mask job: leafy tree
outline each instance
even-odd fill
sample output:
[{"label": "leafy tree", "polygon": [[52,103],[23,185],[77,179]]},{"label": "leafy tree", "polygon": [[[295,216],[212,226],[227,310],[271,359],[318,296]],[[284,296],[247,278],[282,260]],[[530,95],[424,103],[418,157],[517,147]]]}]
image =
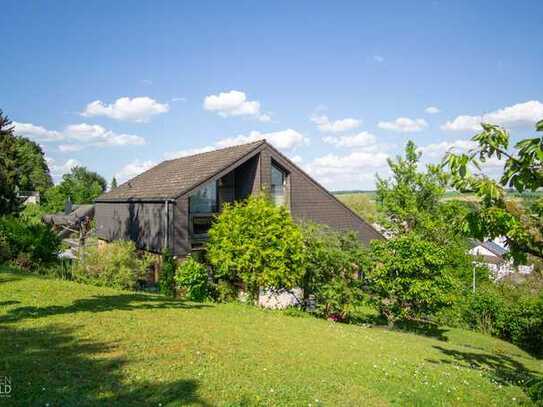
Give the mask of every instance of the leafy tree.
[{"label": "leafy tree", "polygon": [[201,302],[212,298],[212,287],[209,281],[208,271],[206,266],[200,263],[191,256],[188,256],[177,269],[174,277],[178,287],[185,289],[186,293],[186,298],[193,301],[197,301]]},{"label": "leafy tree", "polygon": [[17,180],[17,184],[20,190],[27,191],[38,191],[42,194],[53,185],[48,166],[42,148],[36,143],[23,137],[16,137]]},{"label": "leafy tree", "polygon": [[91,203],[106,190],[107,183],[103,177],[94,172],[88,170],[84,167],[75,166],[70,173],[64,175],[60,184],[53,187],[48,190],[45,195],[46,204],[48,211],[58,212],[63,210],[68,196],[74,204],[84,204]]},{"label": "leafy tree", "polygon": [[416,230],[425,232],[435,230],[435,221],[438,216],[440,201],[444,195],[446,184],[446,178],[438,166],[428,165],[425,172],[419,172],[419,166],[421,154],[417,152],[416,145],[410,140],[405,147],[405,158],[398,156],[395,160],[389,159],[388,164],[392,172],[392,177],[388,179],[377,178],[377,201],[379,208],[385,216],[383,220],[384,225],[395,233],[403,233]]},{"label": "leafy tree", "polygon": [[16,147],[16,139],[14,135],[14,128],[8,117],[3,115],[2,109],[0,111],[0,215],[7,214],[16,211],[18,207],[17,190],[17,170]]},{"label": "leafy tree", "polygon": [[387,320],[390,327],[394,326],[396,321],[420,318],[427,316],[450,304],[453,298],[454,278],[446,260],[445,248],[433,242],[424,239],[416,233],[410,232],[386,241],[372,241],[371,246],[371,252],[373,257],[372,266],[367,275],[368,284],[372,294],[372,300],[376,305],[380,312]]},{"label": "leafy tree", "polygon": [[209,241],[207,246],[209,262],[215,269],[215,277],[232,281],[243,281],[248,292],[253,298],[257,298],[260,287],[275,289],[292,288],[299,284],[303,275],[305,250],[302,235],[299,229],[294,223],[286,208],[279,206],[274,206],[266,197],[250,197],[244,202],[238,202],[226,205],[221,213],[217,218],[209,232]]},{"label": "leafy tree", "polygon": [[[543,186],[543,137],[536,137],[522,140],[514,145],[515,152],[510,152],[510,136],[504,128],[492,124],[482,123],[483,130],[471,139],[477,143],[476,148],[464,154],[448,153],[443,161],[443,166],[448,168],[452,176],[452,184],[458,191],[475,193],[478,198],[478,208],[465,218],[464,228],[467,233],[480,240],[504,236],[514,259],[523,262],[529,254],[543,259],[543,198],[536,199],[529,207],[507,200],[505,188],[510,187],[521,193],[526,190],[535,191]],[[501,178],[497,181],[486,175],[481,169],[481,164],[493,159],[501,159],[505,161]],[[543,131],[543,120],[536,124],[536,131]]]},{"label": "leafy tree", "polygon": [[117,181],[115,177],[113,177],[111,182],[110,189],[112,189],[117,188],[118,184],[117,186]]}]

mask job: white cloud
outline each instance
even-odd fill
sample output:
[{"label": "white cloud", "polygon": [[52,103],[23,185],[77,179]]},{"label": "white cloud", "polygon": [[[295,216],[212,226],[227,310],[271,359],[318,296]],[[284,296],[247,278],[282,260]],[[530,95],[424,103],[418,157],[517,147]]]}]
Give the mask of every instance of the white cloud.
[{"label": "white cloud", "polygon": [[375,172],[386,173],[387,169],[387,160],[390,156],[383,152],[373,152],[357,151],[344,155],[328,154],[312,161],[305,167],[308,172],[324,185],[331,190],[350,189],[360,188],[361,189],[374,188],[375,184]]},{"label": "white cloud", "polygon": [[112,104],[106,104],[99,100],[94,101],[88,104],[81,115],[86,117],[105,116],[117,120],[140,122],[146,122],[150,120],[151,116],[170,111],[167,103],[162,104],[151,98],[145,96],[132,98],[126,97],[122,97],[118,99]]},{"label": "white cloud", "polygon": [[359,148],[364,148],[369,147],[376,144],[376,136],[368,132],[365,131],[358,134],[350,136],[344,136],[336,137],[328,136],[323,138],[323,142],[334,145],[338,147]]},{"label": "white cloud", "polygon": [[26,137],[39,142],[53,142],[63,140],[64,136],[60,132],[48,130],[43,127],[39,126],[30,123],[26,123],[12,122],[15,127],[15,132],[17,135]]},{"label": "white cloud", "polygon": [[80,151],[85,148],[85,146],[81,144],[62,144],[58,146],[60,152],[73,152]]},{"label": "white cloud", "polygon": [[64,131],[66,138],[89,144],[94,146],[98,146],[102,147],[107,146],[142,145],[145,144],[145,139],[139,136],[126,134],[119,134],[106,129],[99,125],[91,125],[84,123],[73,125],[68,125]]},{"label": "white cloud", "polygon": [[214,150],[215,148],[211,146],[205,146],[207,147],[181,150],[172,152],[168,152],[163,155],[167,159],[172,159],[184,157],[198,154]]},{"label": "white cloud", "polygon": [[292,129],[288,129],[280,131],[267,133],[262,133],[258,131],[253,131],[246,135],[240,135],[233,137],[220,140],[216,143],[216,147],[221,148],[236,145],[252,142],[265,139],[279,149],[286,150],[291,150],[295,148],[309,143],[309,139],[305,138],[302,134]]},{"label": "white cloud", "polygon": [[122,183],[148,170],[157,164],[152,161],[144,161],[136,160],[127,164],[120,169],[115,175],[116,178],[119,183]]},{"label": "white cloud", "polygon": [[533,100],[513,105],[482,115],[461,115],[441,126],[441,129],[448,131],[481,131],[480,122],[486,122],[496,124],[506,127],[513,127],[528,126],[532,125],[543,118],[543,103],[536,100]]},{"label": "white cloud", "polygon": [[417,149],[422,153],[422,159],[434,159],[441,160],[447,152],[452,151],[459,153],[460,152],[465,152],[476,147],[477,143],[473,141],[469,140],[461,140],[448,141],[444,141],[439,143],[434,143],[423,146]]},{"label": "white cloud", "polygon": [[429,106],[425,108],[425,112],[429,114],[436,114],[440,112],[440,109],[438,107],[434,106]]},{"label": "white cloud", "polygon": [[260,102],[247,100],[247,96],[243,91],[232,90],[228,92],[222,92],[217,95],[210,95],[205,97],[203,104],[204,109],[208,111],[217,112],[221,117],[240,116],[248,116],[256,118],[261,121],[266,122],[271,120],[270,114],[260,112]]},{"label": "white cloud", "polygon": [[330,121],[326,115],[314,115],[310,120],[316,124],[320,131],[325,132],[329,132],[336,133],[354,129],[359,127],[361,125],[361,121],[356,119],[351,118],[347,118],[334,121]]},{"label": "white cloud", "polygon": [[49,157],[46,157],[46,161],[49,167],[52,176],[58,179],[63,175],[70,172],[73,167],[80,166],[81,164],[80,162],[74,159],[68,159],[63,163],[59,164],[53,159]]},{"label": "white cloud", "polygon": [[381,121],[378,123],[378,127],[384,129],[399,132],[417,132],[422,130],[427,127],[428,127],[428,123],[423,119],[412,119],[405,117],[400,117],[392,121]]},{"label": "white cloud", "polygon": [[289,157],[289,159],[296,164],[300,165],[301,164],[302,164],[304,160],[303,159],[300,155],[296,155]]}]

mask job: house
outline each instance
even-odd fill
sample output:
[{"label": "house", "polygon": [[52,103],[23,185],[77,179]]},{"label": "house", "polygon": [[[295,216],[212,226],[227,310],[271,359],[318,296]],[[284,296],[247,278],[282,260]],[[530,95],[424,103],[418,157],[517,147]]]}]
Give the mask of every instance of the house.
[{"label": "house", "polygon": [[359,217],[286,157],[265,141],[255,142],[165,161],[97,198],[95,207],[96,231],[98,238],[107,241],[122,239],[133,240],[138,248],[158,253],[168,247],[175,256],[183,256],[204,246],[207,234],[214,217],[225,203],[241,200],[267,190],[274,203],[286,206],[296,220],[309,220],[341,230],[355,230],[364,243],[383,237],[372,226]]},{"label": "house", "polygon": [[474,263],[486,266],[490,271],[496,280],[503,278],[517,272],[521,275],[529,274],[533,270],[533,266],[515,265],[511,259],[509,259],[507,255],[509,251],[505,246],[493,241],[486,241],[482,242],[477,240],[470,240],[471,246],[469,254],[475,258]]}]

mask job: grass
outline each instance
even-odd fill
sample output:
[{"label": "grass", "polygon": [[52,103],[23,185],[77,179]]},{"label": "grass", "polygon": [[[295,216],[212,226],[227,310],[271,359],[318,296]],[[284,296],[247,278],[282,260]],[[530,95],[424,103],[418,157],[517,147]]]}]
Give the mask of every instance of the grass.
[{"label": "grass", "polygon": [[439,329],[430,336],[350,325],[337,324],[322,320],[287,316],[282,313],[236,304],[213,305],[181,302],[154,295],[141,294],[90,286],[33,275],[11,272],[0,266],[0,375],[9,375],[14,383],[9,405],[103,405],[286,406],[353,406],[362,405],[385,406],[501,405],[532,404],[524,389],[525,383],[541,375],[543,364],[509,343],[471,332],[454,329]]}]

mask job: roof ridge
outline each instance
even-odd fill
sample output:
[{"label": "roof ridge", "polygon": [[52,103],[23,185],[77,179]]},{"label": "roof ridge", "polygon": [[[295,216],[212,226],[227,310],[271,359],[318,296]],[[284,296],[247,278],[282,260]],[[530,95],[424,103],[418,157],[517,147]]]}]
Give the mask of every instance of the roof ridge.
[{"label": "roof ridge", "polygon": [[266,139],[264,138],[262,139],[251,142],[238,144],[219,148],[194,154],[183,156],[162,161],[161,163],[164,163],[178,160],[188,158],[190,158],[211,153],[222,151],[249,145],[256,144],[254,145],[267,143]]}]

